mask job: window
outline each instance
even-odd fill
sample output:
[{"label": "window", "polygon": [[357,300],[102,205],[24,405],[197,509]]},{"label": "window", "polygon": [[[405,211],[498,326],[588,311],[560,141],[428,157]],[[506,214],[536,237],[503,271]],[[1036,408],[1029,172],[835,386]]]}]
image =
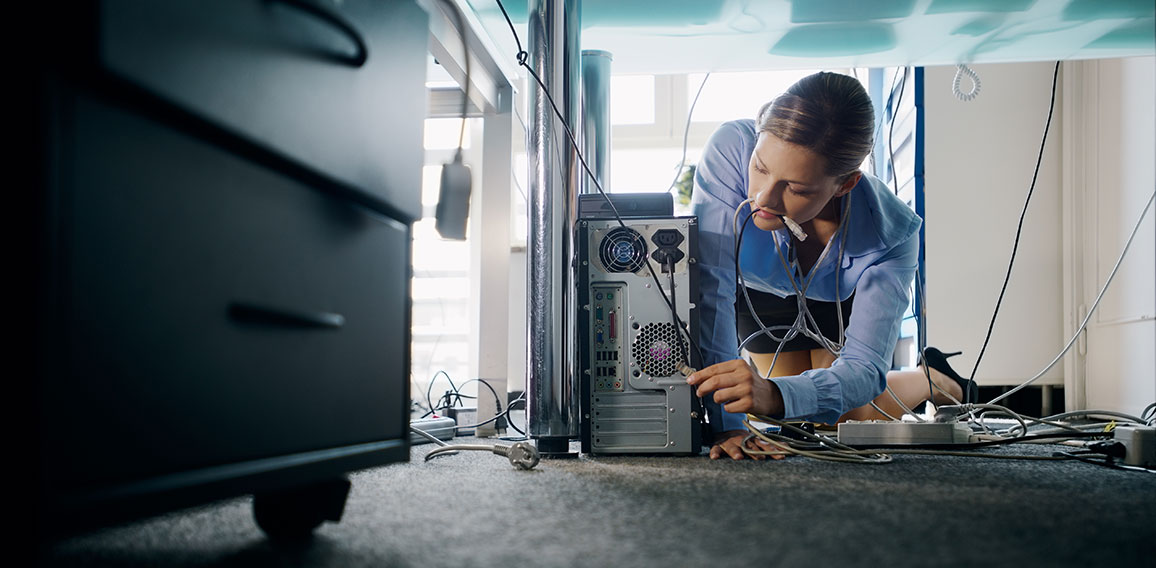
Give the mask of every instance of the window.
[{"label": "window", "polygon": [[656,192],[675,191],[675,214],[689,214],[689,187],[678,188],[690,182],[689,171],[698,161],[706,141],[722,122],[742,118],[753,118],[759,108],[812,70],[736,72],[663,75],[631,75],[613,76],[611,82],[611,106],[613,129],[610,188],[612,192]]},{"label": "window", "polygon": [[[433,118],[425,120],[425,162],[422,179],[423,218],[413,225],[412,257],[413,275],[411,292],[412,306],[411,335],[411,398],[424,404],[427,388],[442,371],[459,385],[467,379],[469,363],[469,296],[470,242],[443,240],[436,230],[434,217],[439,196],[441,169],[443,164],[453,159],[462,126],[461,118]],[[477,164],[471,164],[473,143],[478,139],[481,123],[479,119],[466,120],[463,144],[464,161],[477,171]],[[449,386],[442,377],[431,395],[435,400]]]},{"label": "window", "polygon": [[[800,79],[814,72],[814,70],[791,70],[787,71],[711,73],[694,109],[694,121],[699,122],[709,122],[718,123],[739,118],[754,118],[761,106],[772,100]],[[688,99],[692,102],[706,74],[691,74],[687,76],[686,86]]]},{"label": "window", "polygon": [[612,124],[652,124],[655,120],[655,77],[651,75],[620,75],[611,77],[611,102],[610,107]]}]

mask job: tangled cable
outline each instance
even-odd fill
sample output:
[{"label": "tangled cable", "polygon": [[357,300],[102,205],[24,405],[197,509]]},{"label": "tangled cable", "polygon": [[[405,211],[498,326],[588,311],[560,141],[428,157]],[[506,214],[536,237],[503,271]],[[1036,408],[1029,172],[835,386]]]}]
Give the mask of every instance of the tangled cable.
[{"label": "tangled cable", "polygon": [[[744,420],[744,424],[750,433],[742,446],[743,451],[749,456],[776,456],[797,455],[820,460],[869,464],[881,464],[891,462],[891,457],[885,454],[874,452],[864,452],[840,443],[832,438],[813,434],[788,423],[764,416],[755,416],[756,420],[776,425],[780,428],[780,435],[760,430],[751,423],[749,418]],[[749,448],[745,442],[754,439],[760,440],[775,449],[769,451],[755,450]],[[782,435],[785,430],[795,434],[794,438]]]}]

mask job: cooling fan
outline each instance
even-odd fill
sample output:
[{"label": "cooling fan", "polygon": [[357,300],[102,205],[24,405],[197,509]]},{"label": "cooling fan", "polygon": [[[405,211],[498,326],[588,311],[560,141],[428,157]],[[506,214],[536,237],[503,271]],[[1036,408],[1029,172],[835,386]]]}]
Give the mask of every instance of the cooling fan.
[{"label": "cooling fan", "polygon": [[602,240],[599,246],[599,257],[606,270],[611,273],[638,272],[644,266],[647,253],[647,247],[645,239],[635,230],[625,227],[617,227],[608,232]]},{"label": "cooling fan", "polygon": [[632,346],[632,356],[640,365],[643,371],[653,377],[667,377],[672,376],[679,371],[683,364],[684,356],[687,352],[687,346],[684,339],[680,335],[678,329],[671,323],[649,323],[641,328]]}]

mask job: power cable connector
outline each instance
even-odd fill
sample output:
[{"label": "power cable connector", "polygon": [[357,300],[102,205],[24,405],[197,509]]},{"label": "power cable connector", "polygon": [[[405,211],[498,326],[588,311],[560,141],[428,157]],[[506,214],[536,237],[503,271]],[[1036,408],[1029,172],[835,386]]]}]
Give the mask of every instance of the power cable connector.
[{"label": "power cable connector", "polygon": [[1085,448],[1089,451],[1105,455],[1111,458],[1120,459],[1125,458],[1127,452],[1127,448],[1123,443],[1116,441],[1099,441],[1088,444]]},{"label": "power cable connector", "polygon": [[527,470],[532,469],[540,462],[540,454],[535,446],[528,442],[523,441],[508,445],[478,445],[474,444],[462,445],[448,445],[437,448],[429,452],[425,457],[425,462],[439,455],[453,454],[459,451],[488,451],[506,457],[512,466],[520,470]]}]

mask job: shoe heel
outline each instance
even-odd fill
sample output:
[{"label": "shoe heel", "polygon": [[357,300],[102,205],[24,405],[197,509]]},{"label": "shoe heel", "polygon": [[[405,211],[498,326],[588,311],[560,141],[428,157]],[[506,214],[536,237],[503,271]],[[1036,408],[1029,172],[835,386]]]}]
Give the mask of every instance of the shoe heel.
[{"label": "shoe heel", "polygon": [[926,347],[924,351],[923,363],[928,366],[935,369],[952,379],[961,387],[963,394],[963,403],[973,403],[978,401],[978,385],[973,381],[965,378],[960,375],[948,364],[947,359],[962,353],[961,351],[949,353],[944,353],[938,349],[933,347]]}]

